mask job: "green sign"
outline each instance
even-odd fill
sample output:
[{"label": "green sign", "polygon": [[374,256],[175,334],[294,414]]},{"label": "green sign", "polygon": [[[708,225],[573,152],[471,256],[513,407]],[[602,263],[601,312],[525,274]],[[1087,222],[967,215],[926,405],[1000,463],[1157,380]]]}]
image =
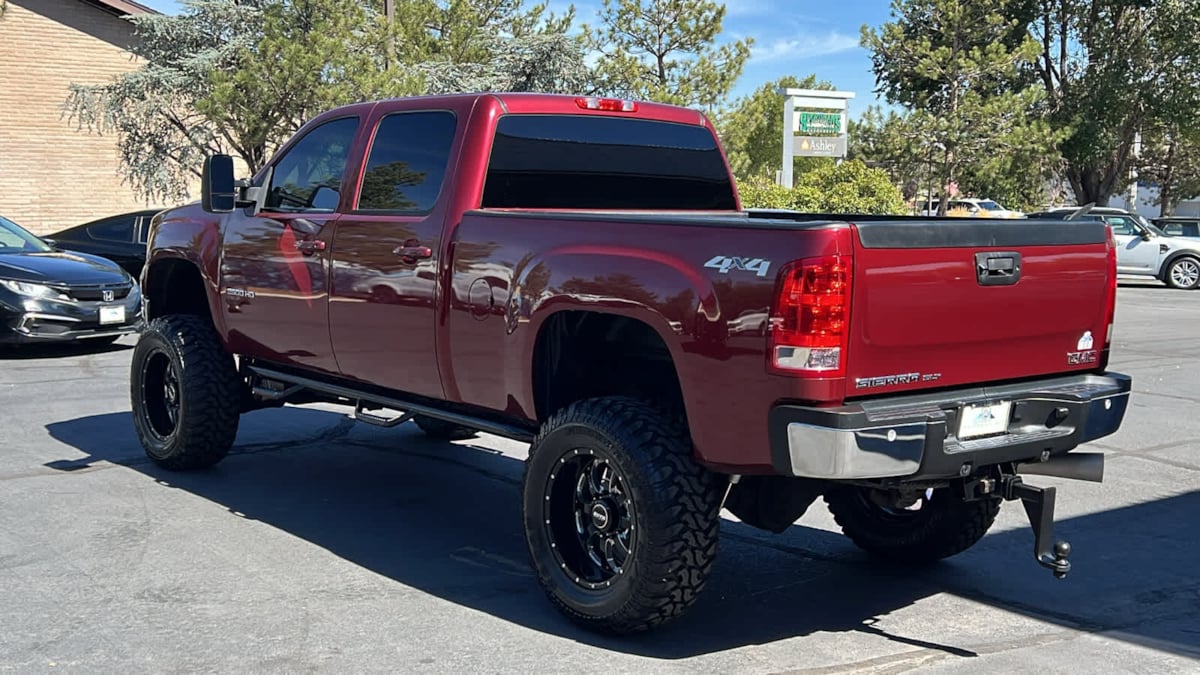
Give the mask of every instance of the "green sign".
[{"label": "green sign", "polygon": [[811,112],[799,111],[797,115],[798,128],[794,130],[804,134],[815,135],[827,134],[832,135],[841,133],[841,113]]}]

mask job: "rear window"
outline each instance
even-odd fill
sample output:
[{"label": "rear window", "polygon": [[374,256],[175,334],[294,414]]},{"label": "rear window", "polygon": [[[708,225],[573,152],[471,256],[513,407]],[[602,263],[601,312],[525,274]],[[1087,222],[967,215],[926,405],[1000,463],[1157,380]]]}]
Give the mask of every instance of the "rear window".
[{"label": "rear window", "polygon": [[488,208],[731,210],[735,208],[734,189],[713,133],[705,127],[667,122],[610,117],[573,115],[509,115],[499,120],[487,174],[482,206]]}]

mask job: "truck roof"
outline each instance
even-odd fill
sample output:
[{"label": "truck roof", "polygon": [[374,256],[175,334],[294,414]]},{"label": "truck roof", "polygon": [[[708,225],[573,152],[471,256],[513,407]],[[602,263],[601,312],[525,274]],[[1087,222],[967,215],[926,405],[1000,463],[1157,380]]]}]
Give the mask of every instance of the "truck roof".
[{"label": "truck roof", "polygon": [[[681,106],[644,101],[582,95],[519,92],[474,92],[470,93],[440,94],[381,99],[352,103],[327,110],[313,119],[322,119],[344,115],[348,113],[365,114],[377,106],[400,109],[418,109],[444,106],[457,108],[480,99],[489,98],[495,100],[505,114],[600,114],[708,126],[707,120],[701,111]],[[625,105],[627,110],[599,109],[586,107],[600,101]]]}]

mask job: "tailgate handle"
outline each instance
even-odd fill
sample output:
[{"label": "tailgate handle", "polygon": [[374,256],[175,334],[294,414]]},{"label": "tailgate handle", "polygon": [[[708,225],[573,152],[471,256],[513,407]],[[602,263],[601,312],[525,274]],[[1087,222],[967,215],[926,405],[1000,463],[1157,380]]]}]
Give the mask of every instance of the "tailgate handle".
[{"label": "tailgate handle", "polygon": [[975,263],[978,283],[983,286],[999,286],[1016,284],[1021,274],[1021,253],[1015,252],[983,252],[975,254]]}]

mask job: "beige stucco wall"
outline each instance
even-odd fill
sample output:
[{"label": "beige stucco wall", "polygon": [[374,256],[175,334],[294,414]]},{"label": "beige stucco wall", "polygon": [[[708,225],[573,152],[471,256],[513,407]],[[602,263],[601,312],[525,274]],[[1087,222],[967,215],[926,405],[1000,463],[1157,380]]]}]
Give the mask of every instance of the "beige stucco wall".
[{"label": "beige stucco wall", "polygon": [[126,49],[132,38],[131,23],[79,0],[7,0],[7,8],[0,20],[0,214],[40,234],[108,215],[163,205],[139,199],[117,173],[118,165],[115,138],[76,130],[76,125],[60,114],[70,83],[105,83],[114,75],[139,67],[139,63]]}]

